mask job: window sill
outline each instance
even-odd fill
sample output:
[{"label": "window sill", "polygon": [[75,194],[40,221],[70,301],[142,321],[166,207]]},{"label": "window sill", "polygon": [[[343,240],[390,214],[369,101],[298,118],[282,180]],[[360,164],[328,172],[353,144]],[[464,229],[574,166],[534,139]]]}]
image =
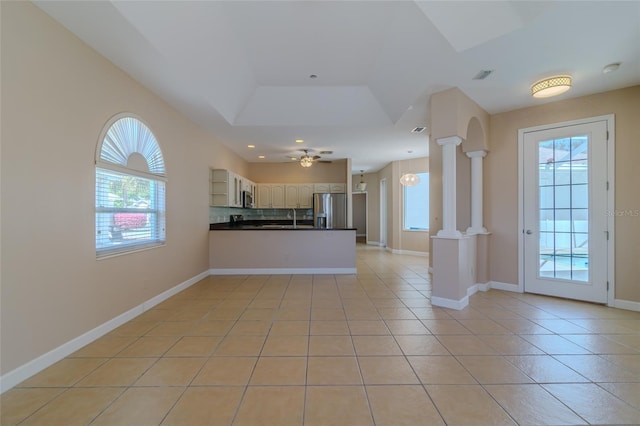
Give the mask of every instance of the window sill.
[{"label": "window sill", "polygon": [[165,246],[167,241],[163,241],[161,242],[151,243],[143,245],[137,246],[133,246],[125,249],[117,250],[117,249],[106,251],[100,253],[96,253],[96,260],[102,260],[120,256],[153,249]]}]

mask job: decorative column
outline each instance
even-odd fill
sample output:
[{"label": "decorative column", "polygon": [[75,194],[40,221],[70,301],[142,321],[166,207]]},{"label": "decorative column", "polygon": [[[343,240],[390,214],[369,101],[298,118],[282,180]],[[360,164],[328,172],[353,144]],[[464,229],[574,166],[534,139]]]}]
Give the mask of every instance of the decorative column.
[{"label": "decorative column", "polygon": [[488,232],[483,225],[483,158],[486,156],[487,152],[483,150],[467,152],[466,154],[471,160],[471,226],[466,230],[467,234],[484,234]]},{"label": "decorative column", "polygon": [[436,141],[442,148],[442,169],[443,191],[443,228],[438,232],[437,236],[445,238],[460,238],[463,234],[457,230],[456,193],[456,147],[461,144],[462,140],[459,136],[450,136],[452,137],[441,138]]}]

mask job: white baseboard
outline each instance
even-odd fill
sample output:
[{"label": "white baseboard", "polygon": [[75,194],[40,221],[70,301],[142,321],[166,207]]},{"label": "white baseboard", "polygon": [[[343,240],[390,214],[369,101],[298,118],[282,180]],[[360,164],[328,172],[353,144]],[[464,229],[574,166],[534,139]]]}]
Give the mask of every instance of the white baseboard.
[{"label": "white baseboard", "polygon": [[513,284],[494,281],[490,281],[488,284],[491,289],[494,289],[508,291],[522,293],[522,291],[517,284]]},{"label": "white baseboard", "polygon": [[172,296],[189,287],[199,281],[208,276],[208,270],[158,295],[77,337],[46,353],[5,374],[0,377],[0,393],[4,392],[76,351],[162,302]]},{"label": "white baseboard", "polygon": [[640,302],[630,301],[618,299],[614,299],[613,307],[627,310],[636,311],[640,312]]},{"label": "white baseboard", "polygon": [[327,274],[357,274],[357,268],[216,268],[209,270],[209,275],[282,275]]},{"label": "white baseboard", "polygon": [[476,285],[479,291],[485,292],[492,288],[490,282],[486,282],[488,283],[477,283]]},{"label": "white baseboard", "polygon": [[460,310],[464,309],[468,305],[469,301],[468,296],[465,296],[463,299],[457,300],[431,296],[431,305],[436,306],[443,307],[451,309]]},{"label": "white baseboard", "polygon": [[397,249],[387,249],[390,251],[394,254],[402,254],[419,256],[428,257],[429,253],[427,252],[414,251]]},{"label": "white baseboard", "polygon": [[377,241],[373,241],[367,240],[366,243],[367,245],[382,246],[382,244],[381,243]]}]

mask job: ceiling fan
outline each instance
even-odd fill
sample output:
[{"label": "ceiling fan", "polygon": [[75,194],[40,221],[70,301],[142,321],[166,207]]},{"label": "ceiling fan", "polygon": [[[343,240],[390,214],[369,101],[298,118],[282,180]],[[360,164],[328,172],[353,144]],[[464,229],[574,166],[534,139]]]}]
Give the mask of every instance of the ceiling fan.
[{"label": "ceiling fan", "polygon": [[300,162],[301,166],[306,168],[311,166],[315,160],[317,160],[321,158],[319,155],[315,155],[311,156],[308,154],[308,150],[304,149],[303,150],[301,150],[305,153],[300,157]]}]

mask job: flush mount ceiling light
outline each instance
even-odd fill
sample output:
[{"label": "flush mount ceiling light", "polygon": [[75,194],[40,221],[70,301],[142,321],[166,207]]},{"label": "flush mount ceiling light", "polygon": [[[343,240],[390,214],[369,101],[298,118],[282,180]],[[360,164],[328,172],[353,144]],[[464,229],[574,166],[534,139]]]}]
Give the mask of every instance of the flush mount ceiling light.
[{"label": "flush mount ceiling light", "polygon": [[559,95],[567,91],[571,88],[572,82],[571,76],[565,75],[555,76],[538,81],[531,86],[531,92],[533,97],[538,98],[545,98]]},{"label": "flush mount ceiling light", "polygon": [[411,173],[407,173],[401,176],[400,183],[404,186],[413,186],[417,185],[420,181],[420,177],[415,174]]}]

